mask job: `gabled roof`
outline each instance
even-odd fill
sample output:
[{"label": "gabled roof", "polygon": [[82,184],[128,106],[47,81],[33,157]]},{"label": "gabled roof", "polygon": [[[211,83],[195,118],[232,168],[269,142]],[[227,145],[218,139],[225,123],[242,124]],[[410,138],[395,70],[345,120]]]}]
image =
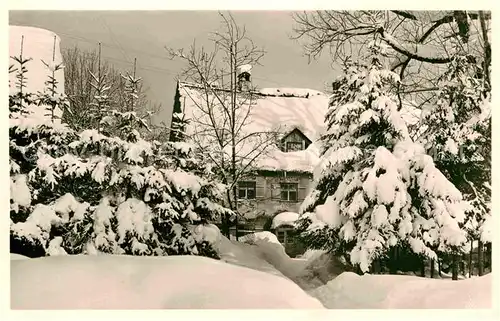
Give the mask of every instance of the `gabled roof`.
[{"label": "gabled roof", "polygon": [[[256,167],[263,170],[279,170],[303,172],[311,172],[318,161],[318,149],[314,143],[319,138],[324,126],[324,119],[328,106],[328,98],[324,93],[309,89],[287,88],[267,88],[251,92],[255,97],[251,106],[246,108],[251,108],[247,122],[243,129],[245,133],[276,131],[285,135],[296,129],[300,131],[313,143],[304,151],[285,153],[280,151],[278,146],[271,146],[266,154],[256,160]],[[200,112],[196,105],[204,101],[202,97],[203,88],[195,83],[179,82],[180,100],[185,118],[191,121],[186,131],[189,136],[190,127],[202,125],[207,116]]]},{"label": "gabled roof", "polygon": [[309,144],[313,142],[298,128],[296,127],[290,131],[282,136],[281,141],[285,140],[288,137],[294,133],[297,133],[306,140]]}]

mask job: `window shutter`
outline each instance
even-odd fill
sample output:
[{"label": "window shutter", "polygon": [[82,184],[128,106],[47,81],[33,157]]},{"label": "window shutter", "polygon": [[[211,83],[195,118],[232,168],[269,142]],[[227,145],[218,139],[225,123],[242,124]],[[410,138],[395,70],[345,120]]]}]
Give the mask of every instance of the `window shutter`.
[{"label": "window shutter", "polygon": [[299,180],[298,191],[298,199],[300,202],[304,200],[306,197],[308,193],[308,188],[310,184],[310,179],[306,178],[302,178]]},{"label": "window shutter", "polygon": [[266,181],[264,177],[260,176],[256,178],[256,198],[259,199],[263,199],[265,196]]},{"label": "window shutter", "polygon": [[281,191],[280,184],[278,183],[274,183],[272,184],[271,185],[271,198],[274,200],[280,200],[281,198]]}]

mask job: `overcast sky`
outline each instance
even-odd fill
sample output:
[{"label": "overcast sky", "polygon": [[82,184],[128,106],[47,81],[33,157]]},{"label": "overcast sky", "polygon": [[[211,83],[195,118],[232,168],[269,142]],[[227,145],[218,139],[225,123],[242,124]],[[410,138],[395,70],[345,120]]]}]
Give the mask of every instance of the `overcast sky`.
[{"label": "overcast sky", "polygon": [[[162,110],[157,120],[169,122],[175,88],[175,81],[183,66],[181,62],[167,60],[164,47],[187,48],[195,38],[198,44],[206,43],[209,33],[220,28],[220,18],[216,11],[9,11],[9,24],[39,27],[53,31],[60,36],[62,49],[77,45],[83,49],[96,49],[98,42],[102,42],[102,55],[119,70],[132,69],[134,57],[138,62],[137,74],[144,79],[145,86],[150,88],[148,95],[151,100],[162,104]],[[268,52],[261,61],[263,65],[253,68],[253,83],[260,87],[297,87],[324,90],[326,83],[330,83],[336,75],[331,66],[331,60],[326,53],[320,59],[309,64],[300,45],[290,38],[294,21],[290,12],[278,11],[241,11],[232,13],[239,25],[246,25],[248,34],[256,43]]]}]

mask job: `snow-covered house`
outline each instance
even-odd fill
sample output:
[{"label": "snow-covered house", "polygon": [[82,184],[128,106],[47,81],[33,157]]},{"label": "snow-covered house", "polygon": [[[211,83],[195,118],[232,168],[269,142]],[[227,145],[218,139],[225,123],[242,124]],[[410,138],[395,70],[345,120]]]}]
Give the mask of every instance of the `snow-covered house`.
[{"label": "snow-covered house", "polygon": [[[245,223],[240,227],[242,234],[259,230],[270,229],[272,216],[281,212],[298,212],[301,203],[309,192],[313,170],[319,159],[318,139],[324,127],[324,119],[328,104],[328,98],[324,93],[309,89],[287,88],[267,88],[259,90],[250,90],[248,85],[251,81],[250,72],[241,70],[239,76],[240,83],[238,96],[252,95],[253,99],[246,107],[249,111],[247,120],[243,125],[245,133],[276,132],[274,140],[262,155],[258,156],[252,164],[256,174],[240,180],[238,186],[238,194],[245,213]],[[186,137],[199,137],[208,134],[202,127],[206,126],[208,116],[199,109],[208,101],[204,96],[207,89],[195,83],[178,82],[172,118],[171,128],[178,128],[180,123],[185,124]]]}]

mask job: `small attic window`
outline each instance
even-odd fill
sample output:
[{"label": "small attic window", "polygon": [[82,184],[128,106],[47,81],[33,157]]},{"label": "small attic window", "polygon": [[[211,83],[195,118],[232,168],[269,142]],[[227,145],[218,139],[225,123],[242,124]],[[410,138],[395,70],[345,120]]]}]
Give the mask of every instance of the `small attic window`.
[{"label": "small attic window", "polygon": [[284,152],[292,152],[301,151],[307,149],[311,142],[301,131],[296,128],[280,140],[280,149]]},{"label": "small attic window", "polygon": [[303,150],[305,149],[304,146],[304,142],[302,141],[288,141],[286,142],[285,143],[285,152],[291,152]]}]

